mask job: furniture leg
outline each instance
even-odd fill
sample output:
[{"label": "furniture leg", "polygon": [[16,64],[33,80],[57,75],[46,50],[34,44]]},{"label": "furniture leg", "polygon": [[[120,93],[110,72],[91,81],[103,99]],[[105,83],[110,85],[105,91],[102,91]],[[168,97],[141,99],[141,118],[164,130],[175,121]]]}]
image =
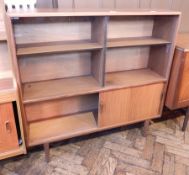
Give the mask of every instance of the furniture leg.
[{"label": "furniture leg", "polygon": [[146,120],[144,123],[143,132],[143,136],[145,137],[149,134],[149,130],[150,120]]},{"label": "furniture leg", "polygon": [[186,131],[187,126],[189,119],[189,108],[188,106],[186,113],[183,125],[182,130],[182,131]]},{"label": "furniture leg", "polygon": [[50,150],[49,147],[49,143],[46,143],[42,146],[44,146],[45,156],[46,163],[47,162],[49,162],[49,154]]}]

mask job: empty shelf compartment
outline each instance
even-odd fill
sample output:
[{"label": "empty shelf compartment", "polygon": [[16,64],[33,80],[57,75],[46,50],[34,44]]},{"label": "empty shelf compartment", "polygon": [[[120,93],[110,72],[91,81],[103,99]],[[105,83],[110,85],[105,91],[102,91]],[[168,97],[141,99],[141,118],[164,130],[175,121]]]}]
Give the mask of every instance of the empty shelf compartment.
[{"label": "empty shelf compartment", "polygon": [[55,99],[72,96],[76,95],[89,94],[91,93],[98,92],[100,88],[99,84],[93,76],[83,76],[79,77],[75,77],[62,79],[53,80],[49,80],[40,82],[28,83],[24,84],[24,103],[29,103],[42,101]]},{"label": "empty shelf compartment", "polygon": [[123,87],[131,87],[144,85],[156,83],[163,82],[167,81],[166,80],[166,79],[155,72],[147,68],[146,69],[132,70],[118,72],[108,73],[106,75],[106,86],[112,87],[116,86]]},{"label": "empty shelf compartment", "polygon": [[33,146],[35,145],[44,143],[49,142],[57,141],[57,140],[69,138],[81,135],[81,134],[85,134],[93,132],[97,130],[97,126],[95,118],[95,115],[91,112],[87,112],[89,113],[83,113],[70,116],[62,117],[57,118],[49,120],[38,122],[30,123],[29,128],[29,146]]}]

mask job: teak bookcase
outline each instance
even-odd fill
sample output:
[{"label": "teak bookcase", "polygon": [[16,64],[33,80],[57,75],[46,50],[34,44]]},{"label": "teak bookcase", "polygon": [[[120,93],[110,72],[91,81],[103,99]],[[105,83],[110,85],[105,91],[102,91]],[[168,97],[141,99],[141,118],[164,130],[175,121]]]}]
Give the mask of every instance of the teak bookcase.
[{"label": "teak bookcase", "polygon": [[137,122],[143,121],[161,116],[162,108],[171,66],[176,37],[180,16],[180,12],[155,11],[135,11],[129,12],[117,11],[61,12],[61,10],[42,11],[42,10],[30,12],[10,12],[7,17],[9,28],[9,43],[13,49],[12,54],[23,104],[23,108],[27,146],[31,146],[48,143],[72,137],[90,133]]}]

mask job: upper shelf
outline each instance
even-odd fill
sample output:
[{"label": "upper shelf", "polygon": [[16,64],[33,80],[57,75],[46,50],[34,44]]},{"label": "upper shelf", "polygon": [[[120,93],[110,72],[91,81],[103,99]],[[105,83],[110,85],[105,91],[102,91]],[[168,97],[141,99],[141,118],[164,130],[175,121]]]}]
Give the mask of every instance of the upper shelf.
[{"label": "upper shelf", "polygon": [[103,46],[98,43],[86,40],[82,40],[84,41],[76,41],[58,42],[41,43],[25,44],[21,45],[21,44],[17,46],[17,55],[20,56],[27,55],[42,54],[47,53],[45,54],[52,53],[69,52],[73,51],[77,51],[92,50],[101,49],[102,47]]},{"label": "upper shelf", "polygon": [[[92,50],[101,49],[103,46],[101,44],[89,41],[82,40],[84,41],[79,41],[59,42],[39,43],[38,43],[18,45],[17,50],[17,55],[20,56],[27,55],[55,53],[63,52],[80,51]],[[158,45],[169,44],[170,42],[163,39],[151,37],[136,37],[132,38],[123,38],[109,39],[107,45],[107,47],[111,48],[118,47],[138,46],[153,45]]]},{"label": "upper shelf", "polygon": [[109,39],[107,45],[107,47],[111,48],[118,47],[122,47],[137,46],[154,45],[158,45],[169,44],[170,42],[166,40],[160,38],[150,37],[134,37],[130,38],[123,38]]},{"label": "upper shelf", "polygon": [[7,13],[10,17],[50,17],[66,16],[138,16],[139,15],[143,16],[162,15],[179,15],[182,13],[180,12],[172,11],[154,10],[147,10],[143,9],[137,10],[133,10],[129,11],[129,10],[126,11],[117,9],[112,11],[111,9],[104,10],[84,9],[78,10],[72,9],[74,10],[56,9],[37,9],[33,10],[21,11],[12,10]]}]

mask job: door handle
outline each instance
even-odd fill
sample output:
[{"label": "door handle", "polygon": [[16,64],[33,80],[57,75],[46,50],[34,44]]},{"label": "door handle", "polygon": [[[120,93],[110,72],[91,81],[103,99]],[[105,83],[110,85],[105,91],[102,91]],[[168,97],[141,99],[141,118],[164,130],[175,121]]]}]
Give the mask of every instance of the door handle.
[{"label": "door handle", "polygon": [[10,121],[6,121],[5,124],[6,131],[9,133],[11,133],[11,126]]},{"label": "door handle", "polygon": [[103,102],[100,102],[100,113],[102,113],[104,109],[104,105]]}]

